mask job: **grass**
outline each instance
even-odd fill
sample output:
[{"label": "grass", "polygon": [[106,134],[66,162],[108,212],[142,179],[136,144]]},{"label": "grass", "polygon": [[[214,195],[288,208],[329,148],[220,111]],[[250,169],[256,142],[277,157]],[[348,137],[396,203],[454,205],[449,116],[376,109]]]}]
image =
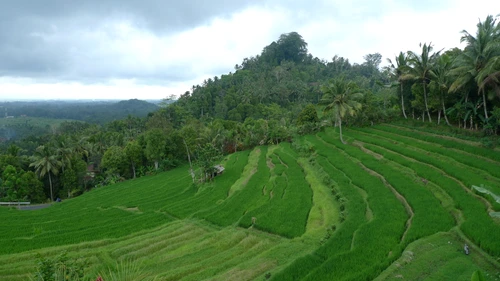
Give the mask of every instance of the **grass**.
[{"label": "grass", "polygon": [[[263,192],[263,196],[267,198],[266,193],[269,193],[269,198],[261,205],[245,214],[239,224],[240,226],[247,227],[251,226],[261,230],[292,238],[301,236],[306,230],[306,225],[309,211],[312,204],[312,191],[305,178],[302,170],[297,161],[297,156],[292,150],[288,143],[281,143],[278,149],[273,150],[273,158],[274,168],[271,169],[273,184],[266,185],[266,192]],[[278,167],[283,167],[278,175],[275,172]]]},{"label": "grass", "polygon": [[334,194],[336,191],[334,186],[328,186],[329,180],[323,181],[322,179],[328,178],[325,172],[317,166],[313,159],[299,158],[298,162],[306,174],[305,178],[313,192],[312,202],[312,206],[308,217],[308,221],[306,225],[306,233],[303,235],[313,240],[317,241],[324,238],[329,238],[332,232],[340,222],[340,203],[335,200]]},{"label": "grass", "polygon": [[[134,275],[149,277],[155,276],[162,280],[197,280],[211,278],[217,279],[218,275],[228,274],[237,266],[242,270],[246,271],[247,280],[264,274],[266,270],[271,270],[279,264],[286,264],[294,256],[289,254],[289,250],[300,251],[306,250],[302,245],[288,243],[289,249],[280,253],[275,247],[287,242],[281,238],[263,235],[257,232],[231,228],[216,229],[200,221],[192,220],[185,220],[169,223],[147,231],[143,231],[125,237],[58,247],[42,249],[37,252],[44,256],[52,256],[63,251],[68,251],[70,258],[82,258],[88,260],[90,264],[86,271],[86,280],[95,280],[98,275],[109,276],[122,276],[128,272]],[[3,280],[25,280],[28,272],[34,272],[33,252],[26,252],[15,255],[6,255],[0,256],[0,274]],[[113,280],[126,280],[118,278]]]},{"label": "grass", "polygon": [[[468,256],[464,255],[463,250],[463,238],[459,236],[455,231],[448,233],[438,233],[410,244],[400,258],[375,279],[374,281],[391,280],[470,280],[474,271],[480,270],[489,278],[486,280],[496,280],[500,279],[500,270],[494,262],[478,253],[472,253]],[[475,252],[474,248],[471,252]]]},{"label": "grass", "polygon": [[385,163],[384,159],[379,160],[367,154],[355,147],[351,147],[343,148],[350,156],[361,162],[363,166],[381,175],[400,193],[407,199],[409,204],[415,213],[412,222],[412,226],[409,231],[405,242],[410,242],[424,236],[430,235],[439,231],[448,231],[453,225],[453,218],[441,206],[439,201],[425,186],[422,182],[418,182],[412,181],[409,177],[398,170]]},{"label": "grass", "polygon": [[[381,140],[385,140],[386,146],[399,152],[404,155],[410,155],[416,159],[425,163],[440,167],[442,170],[461,181],[464,185],[470,188],[474,185],[483,184],[487,186],[495,194],[500,193],[500,177],[495,176],[499,173],[495,168],[496,166],[500,167],[497,163],[493,163],[469,154],[462,154],[458,152],[451,152],[437,145],[430,143],[426,143],[419,141],[415,141],[407,137],[401,137],[394,133],[386,133],[382,131],[363,129],[362,133],[375,135],[376,139],[372,138],[371,143],[380,143]],[[490,197],[485,197],[489,199],[494,209],[500,210],[500,205]],[[487,171],[492,170],[494,175]],[[364,138],[358,134],[356,137]],[[393,144],[386,144],[391,141]]]},{"label": "grass", "polygon": [[[224,160],[225,172],[208,183],[192,183],[186,165],[171,171],[103,187],[45,209],[34,211],[20,211],[13,208],[0,208],[0,280],[27,280],[36,269],[36,253],[51,259],[66,251],[71,260],[86,261],[84,280],[94,280],[100,275],[109,280],[398,280],[468,280],[474,271],[481,270],[489,281],[499,279],[500,243],[496,234],[500,232],[500,221],[488,215],[499,208],[492,199],[473,192],[471,184],[488,186],[493,193],[498,192],[500,177],[496,152],[489,152],[471,142],[440,135],[433,131],[397,125],[383,125],[370,128],[346,129],[344,133],[349,145],[342,144],[333,129],[313,135],[296,138],[293,143],[265,146],[229,155]],[[461,250],[465,242],[471,246],[471,255],[465,256]]]},{"label": "grass", "polygon": [[463,217],[464,221],[459,223],[461,228],[474,242],[479,244],[484,249],[494,256],[500,256],[500,242],[490,233],[500,233],[500,225],[493,220],[488,214],[487,206],[478,198],[474,196],[471,192],[467,192],[467,186],[465,182],[471,177],[475,176],[470,170],[464,167],[449,165],[449,161],[445,161],[432,157],[425,152],[408,148],[409,144],[407,144],[403,147],[385,140],[380,140],[380,134],[370,136],[358,134],[351,134],[356,138],[376,145],[371,146],[367,145],[365,147],[373,149],[373,151],[384,155],[385,158],[410,168],[416,172],[420,177],[420,179],[437,184],[441,188],[451,197],[453,198],[455,207]]}]

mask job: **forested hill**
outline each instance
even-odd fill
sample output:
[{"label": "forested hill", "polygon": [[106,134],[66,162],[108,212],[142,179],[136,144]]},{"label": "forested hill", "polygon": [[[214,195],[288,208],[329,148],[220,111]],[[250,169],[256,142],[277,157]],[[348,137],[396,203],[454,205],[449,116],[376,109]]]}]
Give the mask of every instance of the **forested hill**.
[{"label": "forested hill", "polygon": [[200,85],[195,85],[180,97],[177,104],[195,118],[210,118],[243,122],[249,118],[273,120],[294,120],[305,105],[319,103],[325,92],[322,86],[329,86],[333,80],[343,79],[353,84],[364,97],[360,100],[363,109],[348,123],[362,125],[376,123],[397,115],[404,117],[440,123],[444,122],[473,130],[483,129],[486,135],[496,135],[500,122],[500,93],[498,85],[500,74],[500,25],[493,16],[488,16],[484,22],[478,22],[476,34],[463,31],[462,41],[467,42],[467,46],[462,50],[458,48],[435,51],[432,43],[421,43],[416,51],[402,51],[393,58],[386,58],[388,65],[381,67],[382,57],[379,53],[365,54],[363,63],[350,63],[348,59],[335,55],[328,61],[312,56],[307,49],[307,44],[297,32],[282,34],[278,40],[265,47],[261,53],[253,57],[243,59],[241,65],[235,64],[235,71],[221,76],[207,79]]},{"label": "forested hill", "polygon": [[[479,40],[472,40],[468,32],[460,39],[469,40],[463,50],[434,51],[432,44],[424,43],[417,47],[418,52],[402,51],[385,66],[381,68],[382,58],[379,53],[366,54],[362,63],[350,63],[348,59],[335,55],[328,61],[320,59],[309,53],[304,39],[296,32],[286,33],[264,48],[262,52],[235,65],[235,71],[208,79],[186,91],[174,104],[160,107],[143,101],[133,100],[116,103],[41,103],[37,104],[5,103],[10,115],[22,115],[74,119],[103,124],[102,126],[72,122],[65,123],[48,135],[34,138],[4,142],[0,156],[0,172],[9,165],[20,171],[40,172],[34,165],[49,156],[57,160],[53,166],[54,181],[47,181],[47,173],[38,174],[43,181],[43,199],[53,195],[63,198],[82,193],[92,186],[106,185],[117,180],[124,180],[169,169],[187,161],[200,165],[199,175],[207,175],[213,167],[215,157],[268,144],[290,141],[298,135],[311,134],[330,126],[338,126],[342,142],[342,128],[376,124],[401,118],[423,121],[429,124],[447,124],[442,130],[480,137],[483,146],[494,147],[498,140],[496,136],[500,128],[500,93],[496,92],[500,70],[500,25],[489,15],[485,26],[496,26],[493,31],[484,30],[484,24],[480,22],[476,36]],[[86,166],[98,172],[95,178],[85,180]],[[476,53],[483,48],[476,44],[484,41],[489,53]],[[474,65],[472,61],[482,61],[486,64]],[[469,75],[479,69],[475,77]],[[127,116],[135,114],[144,118]],[[15,199],[24,198],[18,194]]]},{"label": "forested hill", "polygon": [[241,65],[235,64],[235,72],[207,79],[200,85],[193,86],[191,90],[183,94],[176,104],[186,109],[196,118],[205,117],[224,119],[242,122],[249,117],[256,119],[262,118],[267,119],[273,115],[279,109],[286,109],[285,112],[296,116],[305,103],[318,103],[322,95],[319,87],[330,79],[341,76],[345,78],[356,82],[361,88],[370,90],[370,98],[374,93],[379,101],[379,105],[383,106],[383,100],[388,98],[394,92],[379,85],[389,82],[389,72],[380,71],[379,67],[382,58],[380,54],[366,54],[364,63],[358,64],[351,64],[348,59],[334,55],[331,61],[322,60],[308,53],[307,45],[302,36],[295,32],[280,35],[278,40],[265,47],[261,53],[253,57],[243,59]]},{"label": "forested hill", "polygon": [[[380,53],[366,54],[362,63],[351,63],[331,50],[333,59],[326,61],[309,54],[305,40],[296,32],[284,34],[253,57],[243,59],[233,72],[207,79],[183,94],[174,103],[160,107],[136,100],[114,103],[0,104],[9,110],[7,114],[77,119],[104,125],[65,121],[42,136],[6,140],[0,144],[0,201],[54,202],[57,197],[64,200],[32,216],[3,208],[8,233],[0,241],[0,279],[23,280],[30,268],[24,267],[33,256],[31,249],[49,254],[85,247],[91,271],[131,257],[132,265],[146,266],[144,272],[161,278],[199,280],[303,280],[388,280],[403,276],[409,280],[426,279],[468,280],[473,270],[482,269],[492,278],[500,277],[497,262],[500,255],[499,226],[500,156],[496,148],[500,128],[500,23],[490,16],[478,24],[476,33],[461,32],[465,48],[436,52],[429,43],[408,47],[419,51],[402,51],[382,68]],[[462,253],[464,243],[471,246],[469,256]],[[251,277],[246,267],[260,271]],[[441,264],[429,273],[428,264]],[[262,258],[264,263],[256,262],[248,257]],[[228,245],[216,243],[220,236]],[[27,117],[22,126],[32,126]],[[84,198],[67,200],[80,194]],[[10,253],[20,254],[11,259]]]},{"label": "forested hill", "polygon": [[145,117],[148,113],[158,110],[158,105],[149,102],[135,99],[130,100],[116,101],[41,101],[19,102],[0,102],[1,115],[5,114],[5,109],[8,115],[15,116],[19,116],[24,115],[32,117],[42,117],[60,119],[69,119],[85,121],[90,123],[105,124],[115,120],[123,119],[130,115],[136,117]]}]

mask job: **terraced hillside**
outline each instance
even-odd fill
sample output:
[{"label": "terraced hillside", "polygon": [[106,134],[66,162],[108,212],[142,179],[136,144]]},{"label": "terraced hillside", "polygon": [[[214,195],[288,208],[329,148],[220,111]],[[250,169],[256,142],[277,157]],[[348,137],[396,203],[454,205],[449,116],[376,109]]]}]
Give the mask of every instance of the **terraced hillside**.
[{"label": "terraced hillside", "polygon": [[[119,280],[114,273],[129,272],[128,280],[446,280],[469,280],[474,270],[481,270],[488,280],[500,280],[500,221],[497,217],[500,207],[495,196],[500,194],[500,153],[482,148],[475,144],[399,126],[383,125],[367,128],[346,130],[345,135],[350,144],[343,145],[333,130],[299,138],[292,143],[258,147],[253,150],[231,154],[223,161],[227,171],[210,183],[194,186],[185,166],[156,176],[145,177],[92,191],[80,197],[38,211],[21,211],[14,209],[0,209],[0,280],[26,280],[36,269],[36,255],[51,258],[65,251],[71,260],[86,261],[86,280],[94,280],[101,274],[105,280]],[[471,185],[484,186],[491,194],[475,192]],[[471,255],[465,256],[462,249],[465,243],[470,245]]]}]

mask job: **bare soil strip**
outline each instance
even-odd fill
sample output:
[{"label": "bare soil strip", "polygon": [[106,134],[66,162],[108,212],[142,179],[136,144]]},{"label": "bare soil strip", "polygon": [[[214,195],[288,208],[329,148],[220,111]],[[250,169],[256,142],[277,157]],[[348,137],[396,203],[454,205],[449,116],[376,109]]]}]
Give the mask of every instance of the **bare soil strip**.
[{"label": "bare soil strip", "polygon": [[363,143],[359,141],[354,141],[352,144],[355,146],[359,147],[361,150],[367,154],[371,155],[377,159],[378,160],[380,160],[384,158],[383,155],[381,155],[370,150],[365,148],[363,145]]}]

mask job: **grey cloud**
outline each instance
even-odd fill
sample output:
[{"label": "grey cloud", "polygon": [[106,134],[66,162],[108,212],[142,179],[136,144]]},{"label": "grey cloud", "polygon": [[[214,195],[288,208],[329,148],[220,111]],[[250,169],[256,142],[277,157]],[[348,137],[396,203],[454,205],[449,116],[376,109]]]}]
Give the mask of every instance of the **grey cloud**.
[{"label": "grey cloud", "polygon": [[[0,0],[0,76],[9,76],[52,79],[73,80],[86,83],[101,82],[111,78],[135,78],[144,81],[180,81],[192,78],[193,72],[185,66],[155,66],[160,69],[151,69],[132,66],[125,62],[124,54],[116,53],[98,37],[83,38],[86,31],[97,32],[109,32],[102,27],[109,23],[124,21],[131,23],[136,27],[160,37],[170,35],[202,25],[217,17],[227,17],[250,6],[264,6],[268,9],[283,9],[289,11],[296,25],[306,24],[310,19],[325,19],[332,18],[346,25],[342,32],[351,32],[352,22],[359,22],[367,17],[376,18],[384,13],[385,5],[359,0],[348,1],[340,0],[309,1],[269,0],[187,0],[181,1],[153,0]],[[227,71],[215,67],[210,71],[219,75]],[[415,0],[401,0],[410,5],[415,5]],[[105,34],[104,37],[112,38],[114,34]],[[252,56],[257,54],[247,54],[244,56]],[[433,0],[422,0],[428,2]]]},{"label": "grey cloud", "polygon": [[[177,80],[183,79],[176,72],[166,73],[136,73],[131,70],[113,69],[113,65],[94,66],[87,56],[98,52],[94,47],[101,47],[98,42],[81,42],[77,32],[84,30],[98,30],[103,23],[119,20],[125,20],[142,29],[162,36],[189,29],[209,21],[215,17],[225,17],[248,6],[252,1],[248,0],[233,1],[229,0],[209,1],[200,0],[182,1],[141,0],[90,0],[82,1],[60,0],[21,0],[11,1],[1,0],[0,7],[0,76],[37,77],[58,77],[62,79],[95,80],[105,79],[109,77],[120,78],[139,78],[150,75]],[[119,62],[114,65],[119,66]]]},{"label": "grey cloud", "polygon": [[86,15],[96,18],[106,17],[115,15],[130,16],[137,19],[149,28],[157,31],[161,31],[169,28],[180,29],[192,27],[204,22],[216,16],[224,16],[243,8],[253,2],[249,0],[220,0],[216,1],[196,0],[180,1],[146,0],[139,1],[135,0],[88,0],[84,1],[70,0],[19,0],[15,1],[4,1],[1,5],[0,16],[5,19],[37,18],[43,21],[56,21],[62,18],[71,18]]}]

